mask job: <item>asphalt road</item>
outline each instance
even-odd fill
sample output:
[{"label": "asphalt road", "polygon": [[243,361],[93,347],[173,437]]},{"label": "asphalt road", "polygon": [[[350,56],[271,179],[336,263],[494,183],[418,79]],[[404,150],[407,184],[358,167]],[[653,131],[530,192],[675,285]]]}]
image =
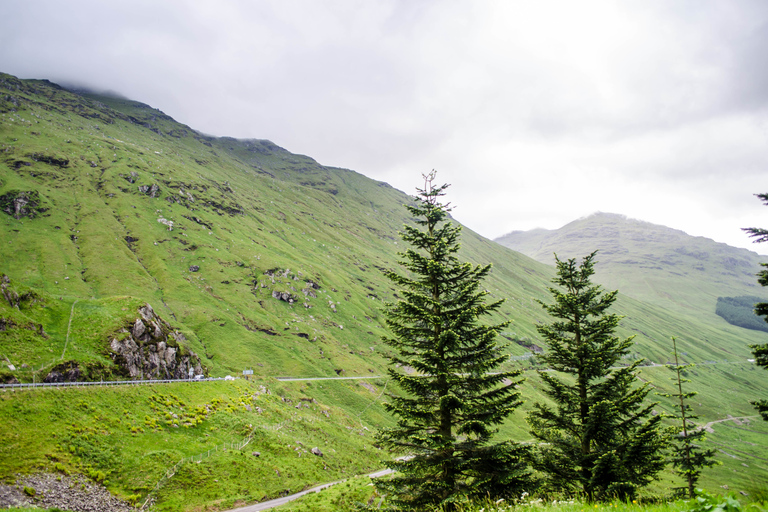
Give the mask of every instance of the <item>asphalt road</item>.
[{"label": "asphalt road", "polygon": [[[347,481],[345,480],[340,480],[331,483],[323,484],[301,492],[287,496],[255,504],[240,508],[230,510],[224,512],[254,512],[268,510],[285,504],[296,499],[311,493],[315,493],[332,486]],[[380,477],[392,473],[392,470],[386,469],[369,474],[368,475],[369,477],[374,478]]]}]

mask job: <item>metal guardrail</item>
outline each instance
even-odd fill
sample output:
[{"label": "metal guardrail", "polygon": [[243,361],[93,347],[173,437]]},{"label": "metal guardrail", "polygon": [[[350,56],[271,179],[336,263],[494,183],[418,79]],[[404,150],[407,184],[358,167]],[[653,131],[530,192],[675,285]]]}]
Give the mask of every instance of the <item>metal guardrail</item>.
[{"label": "metal guardrail", "polygon": [[172,383],[218,381],[232,379],[220,378],[203,378],[201,379],[168,379],[146,380],[114,381],[67,382],[49,383],[27,383],[5,384],[0,384],[0,389],[46,388],[52,387],[57,388],[75,387],[98,386],[136,385],[161,384]]}]

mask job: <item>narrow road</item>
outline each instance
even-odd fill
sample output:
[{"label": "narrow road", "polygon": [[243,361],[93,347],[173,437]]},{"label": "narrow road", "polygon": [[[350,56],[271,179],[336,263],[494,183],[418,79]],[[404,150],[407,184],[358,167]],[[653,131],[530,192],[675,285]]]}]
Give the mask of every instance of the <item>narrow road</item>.
[{"label": "narrow road", "polygon": [[330,380],[349,380],[372,379],[378,379],[383,378],[385,376],[375,375],[373,376],[332,377],[276,377],[276,380],[284,382],[301,381],[307,381]]},{"label": "narrow road", "polygon": [[[323,484],[301,492],[287,496],[259,503],[240,508],[228,510],[224,512],[254,512],[268,510],[285,504],[296,499],[311,493],[315,493],[332,486],[347,481],[345,480],[340,480],[334,482]],[[386,469],[366,475],[372,478],[377,478],[392,473],[392,470]]]},{"label": "narrow road", "polygon": [[[307,490],[291,495],[264,502],[259,503],[236,509],[232,509],[224,512],[254,512],[268,510],[285,504],[308,494],[318,492],[324,489],[343,482],[347,480],[340,480],[331,483],[323,484]],[[753,416],[733,417],[710,421],[699,429],[709,429],[713,424],[730,421],[737,421],[757,418],[760,416],[754,415]],[[385,469],[366,475],[372,478],[377,478],[392,473],[393,470]],[[278,379],[281,380],[311,380],[309,379]],[[362,378],[360,377],[349,377],[352,378]],[[337,378],[328,378],[331,379],[339,379]]]},{"label": "narrow road", "polygon": [[760,416],[754,415],[753,416],[735,417],[728,417],[723,419],[711,421],[706,424],[702,426],[698,427],[698,430],[709,430],[713,424],[729,421],[737,421],[756,418]]}]

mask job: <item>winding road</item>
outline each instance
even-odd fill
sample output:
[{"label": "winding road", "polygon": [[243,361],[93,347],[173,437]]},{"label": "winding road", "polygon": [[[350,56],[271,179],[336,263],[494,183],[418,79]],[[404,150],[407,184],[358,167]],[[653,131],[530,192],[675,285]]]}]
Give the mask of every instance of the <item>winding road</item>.
[{"label": "winding road", "polygon": [[[236,509],[232,509],[224,512],[254,512],[268,510],[285,504],[308,494],[317,492],[347,480],[339,480],[334,482],[323,484],[295,494],[263,502]],[[708,429],[715,424],[730,421],[737,421],[747,420],[760,417],[758,416],[745,416],[741,417],[730,417],[709,422],[699,428]],[[380,477],[392,473],[392,470],[386,469],[366,475],[372,478]],[[295,379],[299,381],[304,379]]]},{"label": "winding road", "polygon": [[[285,504],[296,499],[311,493],[315,493],[332,486],[347,481],[345,480],[339,480],[334,482],[323,484],[301,492],[287,496],[235,509],[224,512],[254,512],[268,510]],[[380,477],[392,473],[392,470],[386,469],[366,475],[372,478]]]}]

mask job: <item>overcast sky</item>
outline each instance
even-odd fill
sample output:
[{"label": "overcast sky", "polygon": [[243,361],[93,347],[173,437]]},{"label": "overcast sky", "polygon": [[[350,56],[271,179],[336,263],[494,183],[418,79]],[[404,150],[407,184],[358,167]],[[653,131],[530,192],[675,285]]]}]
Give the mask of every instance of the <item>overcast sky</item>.
[{"label": "overcast sky", "polygon": [[268,139],[292,152],[309,155],[325,165],[349,168],[412,194],[423,173],[436,168],[439,181],[453,184],[448,197],[458,220],[490,239],[519,229],[555,228],[596,211],[619,213],[767,254],[768,244],[754,245],[739,229],[748,226],[768,227],[768,209],[753,194],[768,191],[768,2],[761,0],[486,1],[418,0],[246,0],[234,1],[2,0],[0,7],[0,71],[24,78],[41,78],[110,90],[157,108],[193,128],[212,135]]}]

